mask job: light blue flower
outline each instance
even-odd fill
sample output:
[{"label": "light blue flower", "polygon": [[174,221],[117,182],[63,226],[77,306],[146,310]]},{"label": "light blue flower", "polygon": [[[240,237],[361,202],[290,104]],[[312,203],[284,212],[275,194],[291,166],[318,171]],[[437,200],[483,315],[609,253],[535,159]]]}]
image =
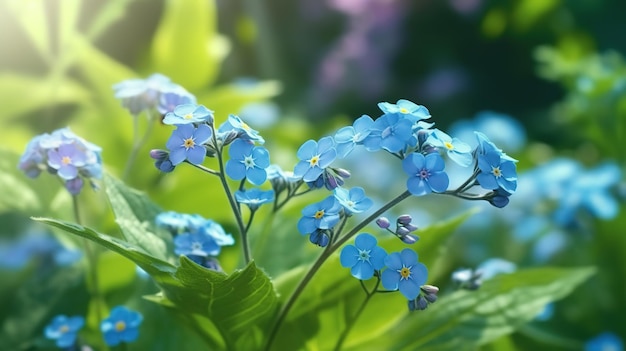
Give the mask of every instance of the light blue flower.
[{"label": "light blue flower", "polygon": [[256,146],[248,141],[237,139],[230,145],[229,152],[230,159],[227,161],[225,169],[227,175],[234,180],[241,180],[245,178],[251,183],[255,185],[261,185],[267,178],[266,168],[270,166],[269,153],[264,147]]},{"label": "light blue flower", "polygon": [[179,125],[196,123],[206,123],[212,126],[214,118],[213,112],[202,105],[197,105],[193,103],[189,103],[176,106],[172,112],[168,112],[163,119],[163,123],[169,125]]},{"label": "light blue flower", "polygon": [[113,86],[114,96],[121,101],[123,107],[129,110],[134,115],[138,115],[141,111],[152,109],[157,107],[162,92],[171,90],[174,85],[169,78],[161,74],[155,73],[150,76],[146,79],[132,79],[123,81]]},{"label": "light blue flower", "polygon": [[83,151],[84,150],[79,149],[76,144],[72,143],[60,145],[58,149],[53,149],[48,151],[48,165],[57,171],[57,173],[62,179],[67,180],[73,179],[77,177],[79,172],[79,168],[85,166],[87,157]]},{"label": "light blue flower", "polygon": [[198,228],[198,232],[203,232],[207,234],[212,237],[219,246],[229,246],[235,243],[234,239],[231,234],[225,232],[222,226],[218,223],[212,220],[208,219]]},{"label": "light blue flower", "polygon": [[428,275],[428,271],[425,265],[419,262],[417,253],[409,249],[404,249],[400,252],[395,252],[390,254],[385,257],[384,262],[387,268],[382,272],[381,281],[384,288],[390,290],[398,290],[409,300],[415,300],[420,293],[420,287],[426,283]]},{"label": "light blue flower", "polygon": [[123,342],[129,343],[134,341],[138,338],[139,332],[139,327],[143,320],[143,316],[138,312],[129,309],[123,306],[116,306],[111,311],[109,317],[100,322],[100,329],[103,334],[105,342],[109,346],[116,346]]},{"label": "light blue flower", "polygon": [[370,198],[366,197],[364,189],[360,187],[354,187],[349,190],[341,187],[334,188],[334,195],[339,202],[344,208],[348,214],[356,213],[360,213],[365,211],[369,209],[373,204],[373,202]]},{"label": "light blue flower", "polygon": [[492,150],[486,153],[478,155],[478,167],[480,171],[476,178],[481,187],[490,190],[494,190],[501,188],[505,191],[510,194],[514,193],[517,187],[517,176],[515,163],[502,157],[501,154]]},{"label": "light blue flower", "polygon": [[429,119],[431,116],[427,108],[421,105],[416,104],[408,100],[399,99],[396,104],[392,104],[387,102],[382,102],[377,105],[384,113],[391,114],[398,114],[404,117],[409,117],[410,115],[412,121],[416,120]]},{"label": "light blue flower", "polygon": [[341,206],[334,196],[329,196],[322,201],[306,206],[302,211],[303,217],[300,219],[297,225],[299,232],[304,235],[312,233],[317,229],[330,229],[336,225],[340,219],[339,212]]},{"label": "light blue flower", "polygon": [[317,142],[313,140],[306,141],[297,151],[297,156],[300,160],[294,169],[294,176],[301,178],[306,182],[312,182],[318,179],[326,167],[328,167],[335,159],[337,155],[334,145],[333,137],[323,137]]},{"label": "light blue flower", "polygon": [[498,258],[490,258],[480,264],[476,269],[477,272],[480,273],[482,279],[486,280],[490,279],[499,274],[510,273],[514,273],[517,269],[517,265],[514,263],[504,259]]},{"label": "light blue flower", "polygon": [[450,159],[463,167],[467,167],[471,165],[473,161],[472,148],[467,144],[456,138],[451,137],[445,133],[438,129],[433,129],[425,142],[433,146],[441,149],[445,151]]},{"label": "light blue flower", "polygon": [[57,347],[65,349],[72,347],[76,340],[78,331],[83,327],[85,321],[83,317],[79,316],[68,317],[64,315],[56,315],[50,324],[46,326],[44,331],[46,338],[57,341],[56,342]]},{"label": "light blue flower", "polygon": [[342,266],[351,269],[351,274],[356,278],[362,280],[367,280],[373,277],[375,271],[380,271],[385,265],[385,258],[387,255],[386,251],[377,245],[377,241],[375,237],[368,233],[362,233],[357,236],[354,245],[345,245],[340,254],[340,262]]},{"label": "light blue flower", "polygon": [[202,163],[206,155],[206,148],[202,145],[205,143],[211,138],[212,132],[210,127],[205,124],[201,124],[197,128],[190,124],[184,125],[177,125],[177,129],[173,131],[173,132],[166,144],[167,149],[170,151],[170,162],[175,166],[186,160],[193,164],[197,165]]},{"label": "light blue flower", "polygon": [[175,246],[174,251],[177,255],[196,256],[204,257],[209,256],[216,256],[221,252],[221,247],[214,238],[205,231],[199,231],[191,233],[184,233],[179,235],[174,238],[174,244]]},{"label": "light blue flower", "polygon": [[167,230],[173,235],[177,235],[186,232],[193,232],[197,230],[205,224],[207,220],[198,214],[188,214],[171,211],[166,211],[158,214],[155,218],[156,225]]},{"label": "light blue flower", "polygon": [[376,151],[383,149],[391,153],[397,153],[405,149],[413,135],[412,129],[413,123],[408,119],[399,114],[386,114],[375,120],[370,133],[364,141],[364,145],[368,151]]},{"label": "light blue flower", "polygon": [[228,133],[233,132],[237,133],[237,137],[242,140],[251,141],[255,143],[264,144],[265,141],[258,131],[252,128],[239,117],[231,114],[225,122],[219,127],[218,132],[220,134],[225,135]]},{"label": "light blue flower", "polygon": [[175,84],[170,90],[164,91],[161,94],[159,98],[159,102],[157,106],[157,110],[160,114],[164,116],[168,113],[173,112],[177,106],[187,104],[196,104],[197,102],[195,96],[190,93],[182,87]]},{"label": "light blue flower", "polygon": [[337,145],[336,146],[338,157],[343,158],[347,156],[352,151],[356,145],[362,145],[364,141],[369,135],[374,122],[372,118],[366,115],[363,115],[355,120],[352,126],[347,126],[340,129],[335,133],[334,139]]},{"label": "light blue flower", "polygon": [[402,162],[403,169],[409,176],[407,183],[407,188],[412,195],[419,196],[425,195],[434,192],[442,192],[446,190],[449,184],[449,179],[447,175],[443,170],[446,165],[440,155],[436,153],[431,153],[425,156],[419,153],[412,153],[405,158]]},{"label": "light blue flower", "polygon": [[238,203],[247,205],[251,211],[255,211],[259,207],[264,204],[269,203],[274,201],[275,194],[273,190],[264,191],[260,189],[256,188],[244,190],[239,190],[235,192],[235,198]]},{"label": "light blue flower", "polygon": [[585,351],[623,351],[624,349],[623,342],[621,338],[611,332],[605,332],[589,340],[585,345]]}]

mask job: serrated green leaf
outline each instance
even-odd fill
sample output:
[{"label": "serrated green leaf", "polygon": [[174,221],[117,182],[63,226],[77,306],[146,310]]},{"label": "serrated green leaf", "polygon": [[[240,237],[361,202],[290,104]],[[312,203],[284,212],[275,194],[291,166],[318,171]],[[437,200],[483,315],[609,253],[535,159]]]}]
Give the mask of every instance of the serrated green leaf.
[{"label": "serrated green leaf", "polygon": [[163,211],[158,206],[151,201],[145,193],[136,190],[128,187],[122,182],[108,174],[104,174],[104,179],[105,189],[115,215],[115,218],[127,242],[140,248],[151,256],[167,261],[169,259],[173,258],[173,252],[171,235],[163,231],[157,230],[154,221],[155,217]]},{"label": "serrated green leaf", "polygon": [[[367,341],[367,347],[383,349],[390,347],[397,350],[437,350],[456,349],[463,347],[476,348],[513,332],[534,318],[543,308],[548,303],[562,298],[590,277],[594,272],[594,268],[563,269],[559,268],[536,268],[505,275],[500,275],[488,281],[477,291],[459,291],[443,297],[425,311],[408,315],[387,331],[385,340],[376,339]],[[346,349],[351,350],[361,350],[364,345],[356,340]]]}]

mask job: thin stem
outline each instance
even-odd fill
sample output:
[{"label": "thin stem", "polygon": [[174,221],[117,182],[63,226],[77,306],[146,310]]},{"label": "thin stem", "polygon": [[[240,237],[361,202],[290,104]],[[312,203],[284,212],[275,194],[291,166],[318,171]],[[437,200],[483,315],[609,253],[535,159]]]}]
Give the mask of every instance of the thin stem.
[{"label": "thin stem", "polygon": [[138,153],[149,137],[155,123],[150,112],[147,110],[148,118],[148,124],[146,128],[145,132],[139,140],[139,116],[133,116],[133,145],[123,173],[122,180],[126,181],[128,178],[133,165],[137,157]]},{"label": "thin stem", "polygon": [[212,136],[214,145],[216,145],[216,154],[218,160],[219,170],[218,176],[224,189],[231,208],[236,220],[239,230],[242,243],[244,258],[244,264],[247,265],[251,260],[249,244],[247,239],[246,230],[241,214],[238,203],[235,200],[228,184],[225,174],[222,152],[223,148],[218,146],[215,129],[212,127],[213,131]]},{"label": "thin stem", "polygon": [[377,291],[377,289],[380,283],[380,278],[378,278],[375,286],[372,291],[368,291],[362,281],[360,281],[366,293],[366,297],[353,317],[351,322],[347,324],[346,328],[342,332],[335,346],[334,350],[336,351],[340,350],[342,346],[353,327],[356,323],[356,321],[360,316],[364,310],[367,304],[371,298]]},{"label": "thin stem", "polygon": [[282,307],[270,332],[265,349],[269,351],[281,325],[284,321],[288,313],[302,292],[325,261],[332,253],[340,247],[348,240],[369,223],[411,195],[407,190],[384,205],[357,225],[345,235],[339,239],[336,243],[328,245],[296,287],[286,302]]},{"label": "thin stem", "polygon": [[460,193],[465,191],[469,188],[474,185],[474,181],[476,180],[476,176],[479,174],[480,170],[478,169],[479,168],[475,169],[472,175],[462,184],[455,190],[452,192],[456,193]]},{"label": "thin stem", "polygon": [[219,172],[216,171],[206,167],[202,165],[192,163],[187,160],[183,161],[207,173],[218,176],[220,175]]},{"label": "thin stem", "polygon": [[[97,255],[92,249],[88,240],[86,239],[82,239],[83,245],[88,261],[88,265],[89,279],[91,283],[91,294],[95,301],[96,302],[95,311],[98,322],[102,320],[101,312],[103,309],[103,301],[99,289],[99,282],[97,268]],[[74,218],[77,224],[82,224],[78,203],[78,198],[75,194],[72,198],[73,210]]]}]

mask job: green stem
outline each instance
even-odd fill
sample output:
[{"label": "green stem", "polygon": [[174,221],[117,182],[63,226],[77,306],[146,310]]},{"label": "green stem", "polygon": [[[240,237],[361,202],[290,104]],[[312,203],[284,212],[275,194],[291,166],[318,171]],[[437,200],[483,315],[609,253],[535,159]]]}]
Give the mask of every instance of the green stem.
[{"label": "green stem", "polygon": [[360,316],[364,310],[367,304],[371,298],[377,291],[377,289],[380,283],[380,278],[378,278],[375,286],[371,291],[367,291],[361,280],[361,283],[364,288],[366,293],[366,297],[353,317],[341,334],[335,346],[334,350],[339,351],[353,327],[356,323],[356,321]]},{"label": "green stem", "polygon": [[139,138],[139,116],[133,116],[133,145],[123,173],[122,180],[127,181],[130,174],[130,172],[140,150],[147,141],[152,131],[155,122],[152,117],[152,115],[148,110],[148,124],[146,128],[145,132],[141,138]]},{"label": "green stem", "polygon": [[281,325],[284,321],[288,313],[304,289],[328,257],[359,231],[382,214],[402,201],[411,195],[407,190],[384,205],[350,230],[346,235],[338,239],[336,243],[328,245],[322,253],[316,260],[305,276],[298,284],[286,302],[282,307],[270,332],[266,345],[265,350],[270,350],[271,347]]},{"label": "green stem", "polygon": [[[92,249],[88,240],[83,238],[83,246],[87,257],[88,263],[89,278],[91,287],[91,294],[96,303],[95,309],[96,317],[98,323],[102,320],[102,316],[101,312],[104,308],[103,301],[99,288],[99,282],[97,268],[97,255]],[[82,225],[78,203],[78,199],[76,195],[72,196],[73,212],[76,223]]]},{"label": "green stem", "polygon": [[241,237],[244,259],[244,264],[247,265],[252,259],[250,253],[249,243],[248,242],[246,232],[246,227],[242,218],[238,203],[235,200],[228,184],[225,173],[222,153],[223,149],[221,146],[218,146],[215,129],[212,127],[213,131],[212,136],[216,151],[216,156],[218,161],[219,169],[218,175],[225,192],[231,208],[236,220]]}]

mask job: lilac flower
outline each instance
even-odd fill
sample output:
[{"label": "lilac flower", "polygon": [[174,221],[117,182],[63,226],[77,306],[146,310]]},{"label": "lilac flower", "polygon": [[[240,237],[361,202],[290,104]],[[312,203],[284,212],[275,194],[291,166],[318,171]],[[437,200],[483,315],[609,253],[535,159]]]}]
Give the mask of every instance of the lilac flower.
[{"label": "lilac flower", "polygon": [[84,318],[80,316],[68,317],[64,315],[56,315],[50,324],[46,326],[44,331],[46,338],[57,341],[56,342],[57,347],[65,349],[72,347],[76,340],[78,331],[83,327],[85,322]]},{"label": "lilac flower", "polygon": [[78,148],[74,143],[70,144],[66,144],[60,145],[58,149],[53,149],[48,151],[48,165],[57,171],[57,173],[62,179],[66,180],[75,179],[78,175],[78,168],[85,166],[86,162],[86,156],[83,151]]},{"label": "lilac flower", "polygon": [[171,161],[169,157],[169,152],[164,150],[154,149],[150,151],[150,157],[156,161],[154,163],[156,168],[162,172],[167,173],[172,172],[175,168]]},{"label": "lilac flower", "polygon": [[236,191],[235,194],[236,202],[247,205],[251,211],[255,211],[260,206],[267,203],[274,201],[274,190],[263,191],[257,188],[254,188],[243,191],[241,190]]},{"label": "lilac flower", "polygon": [[251,183],[255,185],[261,185],[267,178],[266,168],[270,165],[268,150],[263,147],[257,146],[247,141],[240,139],[236,139],[231,145],[229,149],[229,154],[230,158],[227,162],[225,168],[226,174],[234,180],[240,180],[245,178]]},{"label": "lilac flower", "polygon": [[195,96],[190,93],[182,87],[177,85],[174,85],[171,90],[165,91],[162,92],[159,98],[159,102],[157,106],[157,111],[162,115],[166,115],[166,114],[174,111],[177,106],[187,104],[197,104]]},{"label": "lilac flower", "polygon": [[384,262],[387,268],[382,273],[381,280],[384,288],[390,290],[399,290],[409,300],[414,300],[420,293],[420,287],[426,283],[428,271],[425,265],[419,262],[417,253],[409,249],[404,249],[400,252],[395,252],[390,254],[385,257]]},{"label": "lilac flower", "polygon": [[447,175],[443,170],[445,165],[443,160],[440,155],[436,153],[432,153],[425,156],[418,153],[412,153],[405,158],[402,162],[403,169],[409,176],[407,183],[407,188],[411,194],[418,196],[425,195],[432,192],[442,192],[446,190],[449,184],[449,179]]},{"label": "lilac flower", "polygon": [[185,104],[176,106],[173,111],[166,114],[163,120],[163,124],[173,125],[177,125],[197,123],[202,123],[206,122],[207,124],[212,125],[214,120],[213,113],[214,112],[201,105],[192,104]]},{"label": "lilac flower", "polygon": [[514,193],[517,187],[517,180],[516,167],[514,162],[501,157],[501,154],[496,151],[490,151],[485,154],[478,154],[478,167],[480,171],[476,178],[480,185],[485,189],[494,190],[500,188],[511,194]]},{"label": "lilac flower", "polygon": [[265,140],[261,137],[258,131],[253,129],[239,117],[231,114],[225,122],[218,128],[218,133],[223,135],[228,134],[232,132],[236,133],[238,138],[248,141],[250,141],[261,144],[264,144]]},{"label": "lilac flower", "polygon": [[360,213],[366,211],[373,205],[373,201],[369,198],[365,196],[365,192],[363,188],[359,187],[354,187],[349,190],[341,187],[337,187],[334,191],[334,196],[344,208],[348,214],[356,213]]},{"label": "lilac flower", "polygon": [[347,156],[352,151],[356,145],[362,145],[364,141],[369,135],[374,122],[372,118],[366,115],[363,115],[355,120],[352,126],[347,126],[340,129],[335,133],[334,139],[337,145],[336,147],[338,155],[338,157],[343,158]]},{"label": "lilac flower", "polygon": [[412,122],[408,119],[398,114],[385,114],[377,119],[371,127],[371,131],[367,138],[364,141],[364,145],[368,151],[379,151],[381,148],[389,152],[396,153],[404,150],[413,135],[412,130]]},{"label": "lilac flower", "polygon": [[137,340],[139,333],[139,327],[143,320],[143,316],[138,312],[129,309],[123,306],[116,306],[111,311],[109,317],[100,322],[100,329],[103,334],[105,342],[109,346],[116,346],[122,342],[128,343]]},{"label": "lilac flower", "polygon": [[445,150],[448,156],[452,160],[463,167],[467,167],[471,165],[473,161],[472,150],[470,146],[456,138],[453,138],[438,129],[434,129],[430,134],[426,142],[435,147]]},{"label": "lilac flower", "polygon": [[323,137],[317,142],[313,140],[309,140],[302,145],[298,150],[297,155],[300,161],[294,168],[294,176],[300,177],[306,182],[313,182],[322,174],[323,170],[331,164],[336,159],[336,151],[332,137]]},{"label": "lilac flower", "polygon": [[346,245],[342,250],[340,254],[340,262],[343,267],[351,268],[351,274],[356,278],[360,280],[367,280],[373,277],[375,271],[380,271],[385,265],[384,261],[387,254],[385,250],[378,246],[376,238],[370,234],[366,233],[362,233],[357,236],[354,245]]},{"label": "lilac flower", "polygon": [[340,219],[339,212],[341,206],[334,196],[329,196],[322,201],[306,206],[302,211],[303,217],[300,219],[297,226],[300,233],[304,235],[312,233],[317,229],[330,229],[336,225]]},{"label": "lilac flower", "polygon": [[200,164],[203,162],[206,155],[206,148],[202,145],[205,143],[211,138],[212,132],[210,127],[205,124],[201,124],[196,128],[192,125],[189,124],[185,125],[178,125],[168,140],[166,146],[170,152],[170,162],[175,166],[186,160],[193,164]]}]

